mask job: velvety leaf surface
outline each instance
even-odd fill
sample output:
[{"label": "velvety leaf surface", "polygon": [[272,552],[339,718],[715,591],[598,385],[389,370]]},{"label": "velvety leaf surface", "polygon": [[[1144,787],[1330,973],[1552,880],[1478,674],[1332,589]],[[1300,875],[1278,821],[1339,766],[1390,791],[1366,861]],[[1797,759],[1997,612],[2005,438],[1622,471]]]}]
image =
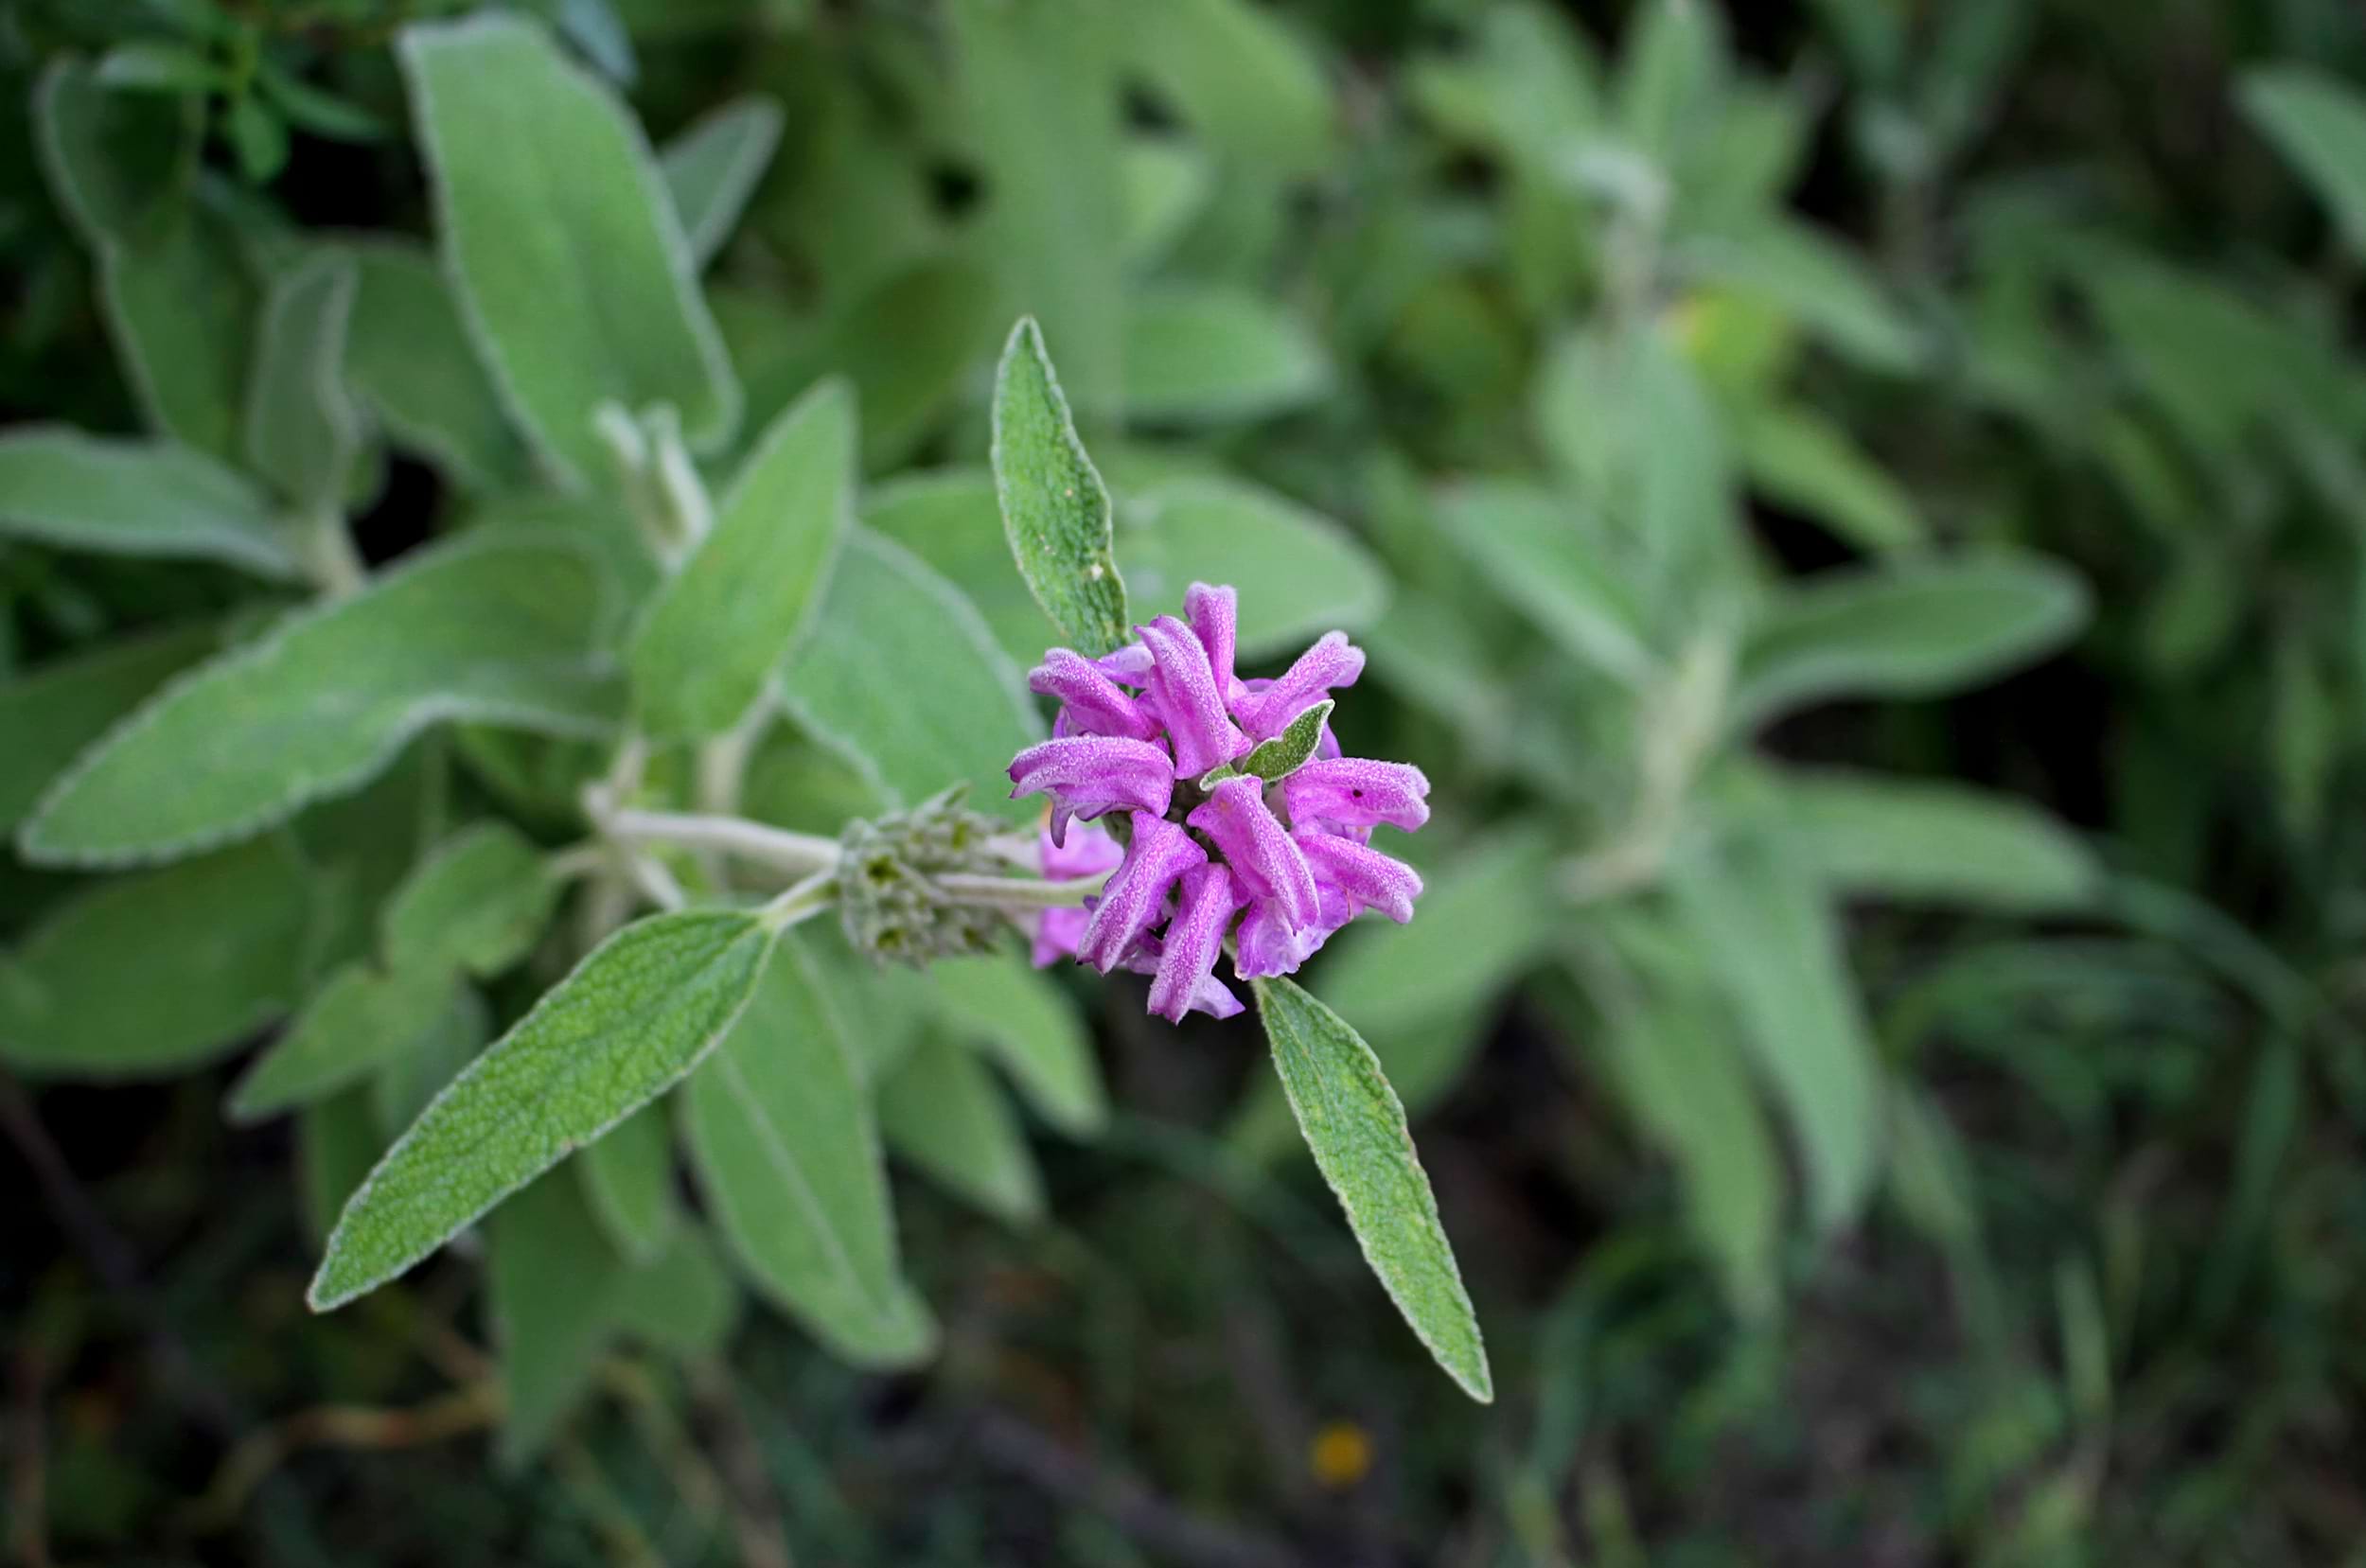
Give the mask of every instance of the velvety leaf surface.
[{"label": "velvety leaf surface", "polygon": [[1126,589],[1113,554],[1111,497],[1083,446],[1035,322],[1025,318],[1015,327],[1004,351],[996,387],[992,464],[1009,548],[1022,577],[1065,643],[1092,658],[1107,653],[1131,638]]},{"label": "velvety leaf surface", "polygon": [[174,444],[95,436],[60,426],[28,426],[0,434],[0,531],[71,550],[179,559],[210,559],[274,578],[297,575],[298,566],[271,500],[245,476],[195,449]]}]

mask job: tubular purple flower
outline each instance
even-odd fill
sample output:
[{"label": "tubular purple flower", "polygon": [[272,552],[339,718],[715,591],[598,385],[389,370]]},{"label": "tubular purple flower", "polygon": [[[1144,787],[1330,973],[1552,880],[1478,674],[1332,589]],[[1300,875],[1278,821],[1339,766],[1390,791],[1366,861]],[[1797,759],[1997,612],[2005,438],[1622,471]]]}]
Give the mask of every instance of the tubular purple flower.
[{"label": "tubular purple flower", "polygon": [[1409,922],[1423,882],[1410,865],[1351,839],[1301,827],[1294,837],[1317,881],[1327,891],[1335,890],[1345,895],[1353,912],[1373,907],[1400,925]]},{"label": "tubular purple flower", "polygon": [[1147,740],[1085,735],[1056,738],[1021,750],[1006,770],[1014,784],[1012,799],[1037,792],[1050,793],[1054,805],[1049,833],[1056,845],[1064,842],[1069,816],[1090,819],[1114,809],[1134,809],[1162,816],[1172,800],[1174,769],[1162,748]]},{"label": "tubular purple flower", "polygon": [[1182,778],[1194,778],[1245,753],[1253,744],[1230,719],[1206,647],[1185,624],[1171,616],[1162,616],[1138,628],[1157,665],[1150,678],[1150,701],[1164,723],[1174,749],[1174,774]]},{"label": "tubular purple flower", "polygon": [[1294,828],[1319,821],[1353,828],[1387,824],[1408,831],[1417,830],[1428,820],[1428,781],[1419,768],[1409,764],[1340,757],[1309,761],[1281,782],[1283,797]]},{"label": "tubular purple flower", "polygon": [[[1199,982],[1191,998],[1190,1010],[1206,1013],[1218,1020],[1227,1019],[1243,1013],[1245,1007],[1231,990],[1210,973]],[[1156,937],[1146,937],[1132,949],[1122,967],[1134,973],[1156,977],[1163,954],[1162,943]]]},{"label": "tubular purple flower", "polygon": [[1287,672],[1261,690],[1245,694],[1234,703],[1234,715],[1252,739],[1261,741],[1278,736],[1299,713],[1321,699],[1333,689],[1353,686],[1363,670],[1366,656],[1350,643],[1343,632],[1328,632],[1296,661]]},{"label": "tubular purple flower", "polygon": [[1092,661],[1102,672],[1121,684],[1140,688],[1147,685],[1155,663],[1149,650],[1139,642],[1125,644]]},{"label": "tubular purple flower", "polygon": [[1158,721],[1095,663],[1066,648],[1052,648],[1029,675],[1029,687],[1033,692],[1054,697],[1063,704],[1062,731],[1149,740],[1158,735]]},{"label": "tubular purple flower", "polygon": [[1220,782],[1203,803],[1188,814],[1187,822],[1214,840],[1245,894],[1274,902],[1278,917],[1293,931],[1311,923],[1318,915],[1315,882],[1298,847],[1262,802],[1262,781],[1250,776],[1238,776]]},{"label": "tubular purple flower", "polygon": [[1209,862],[1205,850],[1181,827],[1149,811],[1136,811],[1131,818],[1133,832],[1121,863],[1105,886],[1076,947],[1077,958],[1106,974],[1124,960],[1131,950],[1165,914],[1168,895],[1179,878]]},{"label": "tubular purple flower", "polygon": [[[1118,866],[1125,852],[1104,829],[1089,823],[1080,832],[1070,833],[1067,845],[1054,844],[1048,831],[1038,830],[1037,854],[1040,872],[1047,881],[1070,881],[1097,875]],[[1043,909],[1036,915],[1031,955],[1034,967],[1047,967],[1061,959],[1073,959],[1090,918],[1088,909],[1071,907]]]},{"label": "tubular purple flower", "polygon": [[1241,687],[1234,671],[1237,626],[1237,592],[1231,587],[1194,583],[1186,590],[1183,602],[1187,623],[1207,652],[1216,686],[1229,706]]},{"label": "tubular purple flower", "polygon": [[1149,1011],[1177,1024],[1191,1008],[1203,983],[1211,980],[1214,962],[1222,948],[1226,929],[1239,906],[1232,878],[1224,865],[1211,863],[1196,867],[1183,875],[1180,907],[1162,937],[1162,949],[1149,996]]}]

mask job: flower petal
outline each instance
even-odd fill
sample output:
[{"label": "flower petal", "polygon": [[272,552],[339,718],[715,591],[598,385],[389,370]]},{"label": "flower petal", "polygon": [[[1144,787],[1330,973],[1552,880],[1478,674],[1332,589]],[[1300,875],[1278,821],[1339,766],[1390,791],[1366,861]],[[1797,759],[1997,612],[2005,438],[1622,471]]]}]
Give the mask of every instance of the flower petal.
[{"label": "flower petal", "polygon": [[1324,821],[1351,829],[1385,823],[1413,832],[1428,820],[1428,781],[1419,768],[1408,764],[1343,757],[1310,761],[1290,774],[1280,785],[1294,828]]},{"label": "flower petal", "polygon": [[1237,631],[1237,592],[1232,587],[1194,583],[1186,591],[1183,600],[1186,621],[1208,653],[1217,690],[1230,702],[1239,688],[1234,670]]},{"label": "flower petal", "polygon": [[1272,900],[1252,900],[1236,931],[1235,972],[1244,979],[1292,974],[1323,944],[1328,936],[1352,915],[1343,896],[1334,900],[1339,920],[1331,924],[1320,918],[1294,930],[1282,922]]},{"label": "flower petal", "polygon": [[1335,688],[1354,685],[1366,662],[1363,652],[1349,643],[1344,632],[1328,632],[1296,661],[1287,672],[1259,690],[1245,693],[1234,701],[1233,714],[1253,740],[1266,740],[1280,734],[1297,715]]},{"label": "flower petal", "polygon": [[1353,910],[1375,908],[1401,925],[1412,919],[1414,903],[1422,890],[1422,880],[1410,865],[1347,838],[1310,830],[1299,830],[1295,838],[1323,890],[1343,893]]},{"label": "flower petal", "polygon": [[1122,645],[1094,661],[1097,668],[1119,683],[1139,688],[1146,686],[1155,662],[1148,649],[1140,642]]},{"label": "flower petal", "polygon": [[1263,802],[1261,780],[1241,775],[1217,784],[1206,801],[1188,815],[1187,821],[1217,843],[1245,894],[1275,902],[1277,915],[1294,931],[1315,920],[1319,912],[1314,877],[1299,849]]},{"label": "flower petal", "polygon": [[1086,735],[1054,738],[1020,751],[1006,770],[1014,783],[1013,799],[1039,791],[1051,795],[1054,805],[1050,833],[1055,844],[1064,843],[1068,817],[1094,818],[1113,809],[1136,809],[1162,815],[1172,799],[1174,772],[1166,753],[1155,743],[1126,738]]},{"label": "flower petal", "polygon": [[1175,776],[1192,779],[1245,753],[1253,744],[1230,720],[1206,648],[1187,625],[1173,616],[1161,616],[1138,629],[1156,661],[1149,687],[1150,700],[1166,728],[1174,751]]},{"label": "flower petal", "polygon": [[1039,873],[1047,880],[1063,881],[1081,879],[1113,870],[1124,857],[1124,849],[1105,828],[1091,824],[1081,834],[1075,836],[1064,846],[1052,840],[1048,831],[1039,830],[1037,847]]},{"label": "flower petal", "polygon": [[1094,662],[1067,648],[1051,648],[1029,676],[1029,690],[1056,698],[1063,705],[1064,732],[1129,737],[1148,741],[1158,733],[1158,721]]},{"label": "flower petal", "polygon": [[1180,827],[1145,809],[1132,814],[1133,834],[1122,862],[1103,890],[1077,946],[1077,959],[1106,974],[1126,958],[1130,949],[1165,916],[1168,896],[1177,880],[1209,861],[1206,852]]},{"label": "flower petal", "polygon": [[1163,935],[1161,954],[1150,992],[1149,1012],[1177,1024],[1191,1009],[1204,982],[1209,980],[1227,928],[1239,905],[1231,877],[1224,865],[1209,863],[1185,872],[1180,908]]},{"label": "flower petal", "polygon": [[1034,968],[1046,968],[1065,959],[1073,959],[1089,918],[1088,910],[1079,907],[1055,907],[1040,911],[1032,943],[1031,959]]}]

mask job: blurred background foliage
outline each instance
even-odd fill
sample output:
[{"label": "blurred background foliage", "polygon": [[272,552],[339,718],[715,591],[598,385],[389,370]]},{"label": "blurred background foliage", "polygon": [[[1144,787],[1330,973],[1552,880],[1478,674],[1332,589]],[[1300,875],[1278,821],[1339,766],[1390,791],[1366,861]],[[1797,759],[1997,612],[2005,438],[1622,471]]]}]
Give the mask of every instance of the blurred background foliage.
[{"label": "blurred background foliage", "polygon": [[[751,91],[781,104],[783,135],[708,280],[756,428],[826,371],[860,391],[871,522],[962,586],[1022,659],[1042,638],[1003,555],[943,521],[984,510],[985,377],[1013,314],[1035,310],[1120,503],[1120,555],[1139,606],[1213,570],[1241,575],[1246,649],[1341,623],[1372,652],[1353,749],[1419,759],[1436,784],[1421,919],[1337,941],[1311,983],[1371,1039],[1408,1105],[1496,1358],[1498,1404],[1472,1407],[1435,1373],[1369,1281],[1296,1142],[1252,1031],[1164,1031],[1120,994],[1093,1001],[1117,1115],[1096,1143],[1035,1137],[1042,1207],[898,1191],[911,1269],[945,1321],[945,1355],[922,1374],[863,1377],[751,1317],[724,1361],[620,1344],[550,1462],[514,1476],[487,1467],[485,1335],[449,1270],[321,1321],[300,1305],[311,1250],[284,1132],[232,1137],[216,1110],[228,1072],[155,1087],[9,1086],[5,1264],[11,1551],[55,1562],[1544,1563],[2366,1563],[2366,987],[2359,797],[2366,570],[2366,15],[2348,0],[1812,0],[1800,4],[1500,0],[551,0],[526,7],[628,95],[684,189],[713,109]],[[389,42],[405,23],[467,8],[327,0],[20,0],[1,17],[0,265],[0,410],[114,431],[139,423],[93,287],[116,244],[53,201],[28,106],[57,59],[203,125],[172,327],[199,339],[296,229],[431,232]],[[236,601],[227,574],[0,544],[0,673]],[[365,380],[392,438],[358,541],[373,561],[411,547],[520,455],[405,440],[397,341]],[[863,803],[857,784],[792,747],[759,761],[750,789],[773,820],[827,831]],[[0,868],[0,932],[20,943],[68,879]],[[529,815],[536,783],[473,758]]]}]

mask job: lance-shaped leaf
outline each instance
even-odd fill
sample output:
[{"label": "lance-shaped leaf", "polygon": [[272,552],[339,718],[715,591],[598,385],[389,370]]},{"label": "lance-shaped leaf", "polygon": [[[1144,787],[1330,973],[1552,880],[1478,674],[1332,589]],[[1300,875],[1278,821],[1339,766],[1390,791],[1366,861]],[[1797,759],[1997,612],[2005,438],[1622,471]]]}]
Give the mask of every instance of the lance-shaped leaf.
[{"label": "lance-shaped leaf", "polygon": [[1368,1045],[1337,1014],[1286,978],[1252,981],[1279,1075],[1320,1172],[1340,1200],[1364,1254],[1405,1319],[1443,1369],[1474,1400],[1492,1401],[1492,1379],[1478,1325],[1407,1128],[1404,1113]]},{"label": "lance-shaped leaf", "polygon": [[1021,1127],[1002,1089],[977,1056],[938,1031],[926,1033],[880,1087],[879,1113],[885,1139],[899,1158],[912,1164],[952,1194],[1012,1224],[1031,1223],[1041,1215],[1044,1206],[1041,1178]]},{"label": "lance-shaped leaf", "polygon": [[742,1295],[705,1226],[686,1221],[673,1227],[664,1252],[653,1261],[628,1270],[610,1304],[613,1322],[622,1331],[660,1350],[689,1361],[715,1355],[724,1348],[737,1325]]},{"label": "lance-shaped leaf", "polygon": [[44,788],[88,744],[156,689],[166,678],[221,645],[215,626],[185,626],[97,646],[70,658],[42,664],[0,684],[0,733],[9,737],[9,745],[0,749],[0,833],[11,832],[37,802]]},{"label": "lance-shaped leaf", "polygon": [[1237,762],[1211,770],[1198,781],[1201,788],[1210,788],[1224,778],[1241,775],[1253,776],[1271,784],[1286,778],[1313,757],[1320,743],[1320,736],[1335,703],[1327,699],[1304,711],[1286,727],[1282,733],[1259,745]]},{"label": "lance-shaped leaf", "polygon": [[1439,512],[1447,537],[1466,555],[1502,596],[1527,614],[1542,631],[1585,664],[1626,678],[1637,678],[1651,663],[1644,613],[1621,562],[1610,551],[1607,539],[1571,506],[1543,489],[1510,482],[1482,480],[1457,488],[1441,497]]},{"label": "lance-shaped leaf", "polygon": [[1087,1031],[1074,1003],[1049,976],[1031,967],[1016,953],[938,961],[926,972],[944,1029],[958,1036],[980,1039],[1038,1113],[1062,1131],[1078,1137],[1097,1136],[1107,1120],[1106,1096]]},{"label": "lance-shaped leaf", "polygon": [[742,467],[710,530],[653,599],[628,654],[642,729],[656,738],[704,737],[729,730],[754,704],[821,597],[829,568],[853,518],[856,427],[854,399],[845,382],[823,381],[778,417]]},{"label": "lance-shaped leaf", "polygon": [[610,671],[592,650],[600,617],[600,581],[589,559],[562,545],[462,541],[427,552],[355,594],[291,618],[272,633],[179,678],[94,748],[52,789],[20,837],[28,857],[53,863],[116,864],[185,853],[257,832],[315,800],[344,792],[373,777],[419,730],[444,719],[479,720],[551,733],[594,735],[613,723],[617,694]]},{"label": "lance-shaped leaf", "polygon": [[265,841],[145,874],[101,882],[62,904],[9,955],[0,955],[0,1060],[30,1073],[88,1079],[126,1078],[183,1070],[227,1049],[300,998],[309,924],[315,913],[315,893],[288,847]]},{"label": "lance-shaped leaf", "polygon": [[484,978],[498,975],[526,955],[545,927],[560,890],[536,846],[504,821],[487,820],[465,828],[441,843],[408,875],[387,902],[380,920],[382,953],[389,967],[440,974],[460,971]]},{"label": "lance-shaped leaf", "polygon": [[1107,490],[1083,446],[1036,324],[1027,317],[1015,326],[1001,359],[993,408],[992,465],[1007,539],[1022,577],[1065,643],[1096,658],[1121,645],[1131,637],[1125,590],[1113,552],[1112,506]]},{"label": "lance-shaped leaf", "polygon": [[467,21],[414,26],[403,33],[398,49],[433,181],[443,244],[465,310],[500,390],[543,457],[570,484],[592,483],[608,469],[593,425],[594,410],[610,401],[632,411],[671,404],[693,446],[705,449],[727,438],[738,417],[738,388],[697,286],[690,245],[641,128],[609,87],[567,60],[539,26],[514,14],[489,13]]},{"label": "lance-shaped leaf", "polygon": [[[369,1101],[381,1136],[369,1159],[373,1164],[385,1146],[409,1127],[440,1091],[492,1040],[493,1032],[489,1009],[474,986],[451,985],[447,1007],[439,1021],[407,1049],[385,1063],[368,1084]],[[320,1229],[324,1239],[337,1210],[332,1207]]]},{"label": "lance-shaped leaf", "polygon": [[354,263],[358,284],[347,330],[344,370],[353,388],[376,413],[394,445],[425,457],[456,485],[474,491],[494,489],[527,473],[526,453],[471,343],[448,282],[425,246],[394,236],[342,237],[334,248]]},{"label": "lance-shaped leaf", "polygon": [[210,559],[277,579],[296,576],[300,570],[268,497],[248,479],[196,449],[169,443],[94,436],[61,426],[36,424],[0,435],[0,532],[79,551],[178,559]]},{"label": "lance-shaped leaf", "polygon": [[2075,909],[2092,902],[2103,886],[2103,870],[2092,852],[2064,825],[2030,802],[1950,783],[1885,777],[1832,769],[1787,770],[1778,775],[1774,818],[1788,848],[1822,880],[1844,892],[1906,901],[1930,901],[2035,914]]},{"label": "lance-shaped leaf", "polygon": [[244,427],[245,448],[250,467],[272,482],[285,499],[308,519],[340,511],[365,437],[363,419],[345,383],[344,365],[358,274],[351,262],[331,253],[307,259],[274,282],[266,298],[250,375]]},{"label": "lance-shaped leaf", "polygon": [[520,1467],[546,1445],[561,1421],[594,1383],[603,1350],[614,1329],[613,1310],[627,1272],[622,1260],[608,1246],[575,1185],[561,1172],[532,1183],[496,1216],[487,1228],[487,1299],[504,1401],[497,1456],[504,1467]]},{"label": "lance-shaped leaf", "polygon": [[714,110],[674,136],[660,151],[660,166],[666,188],[680,218],[695,263],[701,268],[714,257],[733,231],[778,146],[785,117],[779,103],[769,97],[753,96],[735,99]]},{"label": "lance-shaped leaf", "polygon": [[627,926],[604,943],[443,1091],[387,1154],[341,1216],[308,1297],[315,1310],[328,1311],[403,1273],[573,1150],[595,1138],[692,1070],[729,1031],[753,995],[771,947],[771,935],[757,914],[695,909],[655,916]]},{"label": "lance-shaped leaf", "polygon": [[255,1122],[327,1096],[361,1081],[384,1063],[413,1047],[439,1024],[450,1008],[450,978],[433,971],[380,972],[366,963],[353,963],[334,972],[273,1046],[255,1060],[231,1091],[224,1111],[234,1122]]},{"label": "lance-shaped leaf", "polygon": [[850,531],[813,630],[803,641],[783,675],[784,703],[805,730],[851,761],[884,796],[899,804],[916,804],[955,780],[969,779],[979,786],[971,804],[1018,819],[1033,814],[1025,802],[1010,802],[1003,768],[1015,752],[1042,735],[1042,723],[1020,676],[972,606],[956,590],[901,549],[857,527]]},{"label": "lance-shaped leaf", "polygon": [[682,1096],[689,1146],[716,1225],[748,1277],[835,1352],[861,1365],[901,1365],[926,1358],[936,1339],[929,1313],[900,1275],[887,1184],[861,1063],[802,937],[791,934],[725,1044],[696,1075]]},{"label": "lance-shaped leaf", "polygon": [[382,1153],[387,1140],[374,1121],[371,1091],[358,1086],[305,1108],[296,1119],[298,1192],[308,1234],[316,1242],[328,1234],[336,1216]]},{"label": "lance-shaped leaf", "polygon": [[592,1213],[609,1242],[620,1255],[637,1265],[654,1261],[665,1252],[680,1216],[675,1191],[672,1128],[662,1102],[644,1105],[582,1152],[575,1162]]},{"label": "lance-shaped leaf", "polygon": [[49,63],[33,94],[33,123],[44,172],[63,210],[88,245],[146,241],[178,222],[195,169],[203,115],[193,99],[178,95],[122,92],[104,85],[87,62],[62,55]]},{"label": "lance-shaped leaf", "polygon": [[2286,64],[2247,72],[2237,93],[2246,115],[2307,180],[2326,204],[2354,255],[2366,256],[2366,95],[2325,71],[2308,64]]},{"label": "lance-shaped leaf", "polygon": [[1243,289],[1165,287],[1145,291],[1129,303],[1125,324],[1125,404],[1129,418],[1144,421],[1203,422],[1259,418],[1298,407],[1321,396],[1332,379],[1327,360],[1311,331],[1261,297]]}]

